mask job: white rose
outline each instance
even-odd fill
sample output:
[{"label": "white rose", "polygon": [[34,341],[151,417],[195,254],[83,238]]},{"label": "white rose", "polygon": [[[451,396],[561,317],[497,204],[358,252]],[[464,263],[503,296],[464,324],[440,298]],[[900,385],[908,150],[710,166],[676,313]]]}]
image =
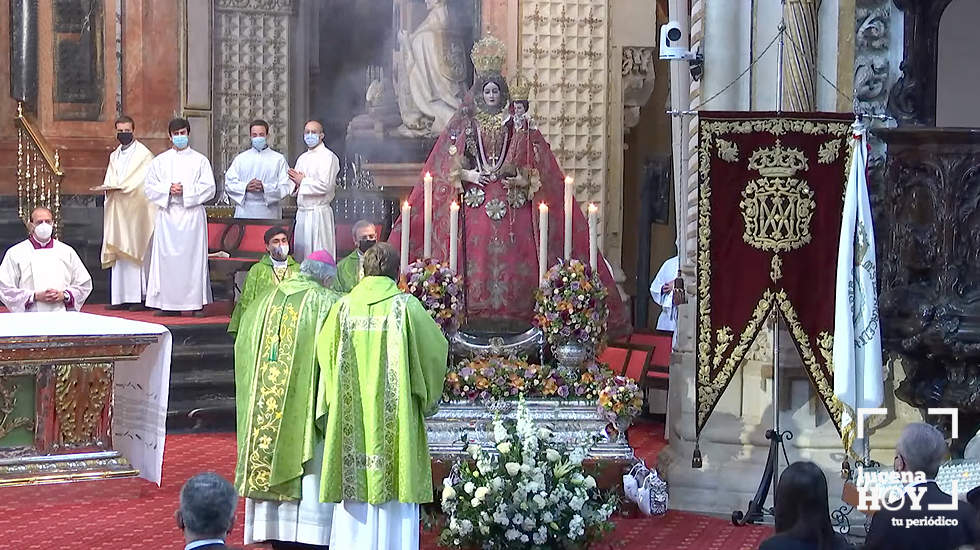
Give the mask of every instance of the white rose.
[{"label": "white rose", "polygon": [[479,507],[482,503],[483,502],[479,499],[474,497],[470,502],[472,507],[477,508],[475,507]]},{"label": "white rose", "polygon": [[442,496],[442,501],[452,500],[456,498],[456,493],[452,486],[448,486],[443,489]]},{"label": "white rose", "polygon": [[531,466],[527,464],[523,464],[519,466],[521,473],[526,473],[530,472],[531,468]]},{"label": "white rose", "polygon": [[466,450],[468,454],[470,454],[474,459],[478,455],[481,448],[478,444],[472,443],[468,445]]},{"label": "white rose", "polygon": [[553,449],[547,449],[546,454],[547,460],[551,462],[557,462],[561,457],[560,453]]},{"label": "white rose", "polygon": [[521,468],[520,464],[513,462],[509,462],[505,464],[505,468],[509,475],[513,477],[517,475]]},{"label": "white rose", "polygon": [[480,486],[482,487],[477,488],[474,495],[476,499],[484,500],[490,493],[490,489],[487,487]]},{"label": "white rose", "polygon": [[592,489],[596,487],[596,482],[594,478],[590,475],[585,478],[584,484],[585,488],[590,489]]},{"label": "white rose", "polygon": [[498,444],[497,447],[498,451],[502,454],[507,454],[512,450],[512,445],[509,441],[505,441]]},{"label": "white rose", "polygon": [[475,484],[472,482],[467,482],[464,486],[464,491],[468,494],[473,494],[475,488]]},{"label": "white rose", "polygon": [[545,440],[549,439],[552,435],[552,431],[547,428],[541,427],[543,428],[539,428],[538,435],[539,439]]}]

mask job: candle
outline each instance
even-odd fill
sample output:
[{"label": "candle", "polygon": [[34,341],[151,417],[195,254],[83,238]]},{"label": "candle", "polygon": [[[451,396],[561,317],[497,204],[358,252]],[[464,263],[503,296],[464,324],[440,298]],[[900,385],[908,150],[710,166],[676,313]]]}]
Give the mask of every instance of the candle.
[{"label": "candle", "polygon": [[400,273],[406,273],[409,261],[409,244],[410,224],[411,206],[406,200],[402,205],[401,214],[402,223],[401,244]]},{"label": "candle", "polygon": [[588,206],[588,218],[589,240],[589,261],[591,267],[594,273],[597,268],[598,254],[597,235],[598,208],[595,203],[590,203]]},{"label": "candle", "polygon": [[424,212],[423,247],[423,257],[427,258],[431,257],[432,212],[432,184],[433,180],[431,174],[426,172],[423,179],[424,187]]},{"label": "candle", "polygon": [[574,184],[572,176],[566,176],[564,180],[564,248],[564,258],[567,260],[571,258],[572,252],[572,210],[574,206]]},{"label": "candle", "polygon": [[459,204],[454,200],[450,205],[450,215],[449,219],[450,227],[449,256],[449,265],[451,270],[455,273],[457,270],[457,250],[458,224]]},{"label": "candle", "polygon": [[547,250],[548,228],[548,205],[542,202],[539,206],[539,249],[538,253],[539,273],[539,281],[543,284],[547,267]]}]

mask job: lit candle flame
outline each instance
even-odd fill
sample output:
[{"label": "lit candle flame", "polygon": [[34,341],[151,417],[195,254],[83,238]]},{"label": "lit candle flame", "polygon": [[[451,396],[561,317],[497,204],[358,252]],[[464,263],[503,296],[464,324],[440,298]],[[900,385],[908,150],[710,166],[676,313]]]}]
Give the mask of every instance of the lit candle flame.
[{"label": "lit candle flame", "polygon": [[565,185],[572,185],[573,181],[574,181],[572,176],[569,175],[565,177],[564,181]]},{"label": "lit candle flame", "polygon": [[543,202],[539,204],[539,210],[542,212],[546,212],[548,211],[548,207],[546,203]]},{"label": "lit candle flame", "polygon": [[591,213],[597,213],[598,211],[598,206],[594,203],[589,203],[588,207],[588,211]]}]

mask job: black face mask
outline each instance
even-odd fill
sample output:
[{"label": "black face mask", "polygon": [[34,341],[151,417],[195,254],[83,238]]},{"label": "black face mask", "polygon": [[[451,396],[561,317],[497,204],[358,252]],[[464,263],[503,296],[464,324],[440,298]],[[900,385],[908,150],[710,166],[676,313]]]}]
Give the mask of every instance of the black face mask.
[{"label": "black face mask", "polygon": [[120,144],[124,146],[129,145],[133,140],[133,132],[117,132],[116,137]]},{"label": "black face mask", "polygon": [[358,242],[358,248],[362,253],[366,251],[376,244],[376,240],[370,239],[363,239]]}]

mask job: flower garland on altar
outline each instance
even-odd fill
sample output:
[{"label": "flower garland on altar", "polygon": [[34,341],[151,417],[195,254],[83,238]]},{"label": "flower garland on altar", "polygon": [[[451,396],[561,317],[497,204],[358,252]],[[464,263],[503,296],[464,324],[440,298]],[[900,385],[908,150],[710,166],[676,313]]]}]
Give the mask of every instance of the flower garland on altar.
[{"label": "flower garland on altar", "polygon": [[456,333],[463,322],[463,290],[462,279],[448,267],[433,259],[427,258],[412,262],[408,267],[408,271],[399,282],[399,288],[417,298],[440,327],[447,338]]},{"label": "flower garland on altar", "polygon": [[487,550],[501,550],[535,548],[586,548],[613,528],[610,518],[617,506],[615,497],[601,495],[593,476],[583,474],[582,462],[587,454],[585,448],[568,449],[554,442],[549,429],[536,427],[522,399],[518,407],[516,421],[496,419],[493,424],[496,453],[492,454],[474,443],[466,449],[476,464],[463,461],[457,463],[451,476],[443,481],[441,505],[448,518],[447,526],[441,533],[439,544],[454,549],[481,548]]},{"label": "flower garland on altar", "polygon": [[530,363],[524,358],[515,356],[505,357],[497,356],[481,357],[461,360],[450,368],[445,381],[443,398],[447,401],[464,400],[472,401],[514,398],[520,395],[529,398],[548,398],[596,400],[614,374],[604,363],[591,362],[580,372],[575,380],[565,380],[557,370],[549,366]]},{"label": "flower garland on altar", "polygon": [[595,272],[587,265],[577,259],[563,260],[549,269],[541,286],[535,293],[535,309],[534,324],[542,330],[549,344],[553,347],[570,342],[579,342],[594,354],[604,345],[608,309],[606,302],[608,293]]}]

